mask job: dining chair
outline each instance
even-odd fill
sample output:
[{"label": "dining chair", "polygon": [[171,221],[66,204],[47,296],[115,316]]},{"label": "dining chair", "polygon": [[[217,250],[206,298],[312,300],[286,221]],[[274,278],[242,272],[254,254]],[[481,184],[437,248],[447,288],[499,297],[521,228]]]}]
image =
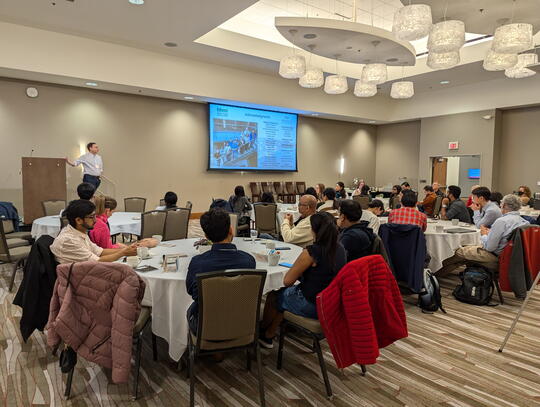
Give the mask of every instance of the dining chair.
[{"label": "dining chair", "polygon": [[149,238],[155,235],[159,235],[163,236],[164,234],[165,223],[167,215],[167,211],[161,211],[155,210],[142,213],[141,218],[141,235],[138,237],[141,239]]},{"label": "dining chair", "polygon": [[257,182],[250,182],[249,184],[252,196],[252,202],[256,202],[260,201],[261,193],[259,186]]},{"label": "dining chair", "polygon": [[47,201],[42,201],[42,206],[44,214],[44,216],[54,216],[59,215],[61,211],[63,211],[66,207],[66,201],[64,200],[45,200]]},{"label": "dining chair", "polygon": [[369,205],[369,197],[367,196],[356,195],[358,196],[353,196],[353,200],[358,202],[363,210],[364,210],[368,209]]},{"label": "dining chair", "polygon": [[23,246],[10,248],[4,232],[3,223],[4,222],[0,222],[0,261],[13,264],[12,273],[9,287],[9,291],[12,291],[15,279],[16,273],[18,269],[24,267],[25,261],[29,254],[31,249],[31,245],[25,245]]},{"label": "dining chair", "polygon": [[253,205],[255,216],[255,229],[257,229],[258,233],[267,233],[273,235],[278,235],[277,226],[277,205],[272,203],[257,203]]},{"label": "dining chair", "polygon": [[188,230],[190,214],[190,209],[184,208],[174,208],[166,211],[166,216],[164,229],[163,236],[163,241],[171,240],[186,239],[188,235]]},{"label": "dining chair", "polygon": [[145,212],[146,198],[138,197],[129,197],[124,199],[124,202],[125,212],[136,212],[141,213]]},{"label": "dining chair", "polygon": [[255,353],[257,363],[259,386],[260,405],[265,406],[264,380],[262,372],[262,365],[260,347],[258,340],[260,307],[263,289],[267,273],[266,270],[230,270],[197,274],[198,296],[198,319],[196,332],[188,331],[188,370],[190,382],[190,406],[195,406],[195,359],[199,356],[218,353],[246,351],[246,367],[249,372],[251,365],[251,351]]}]

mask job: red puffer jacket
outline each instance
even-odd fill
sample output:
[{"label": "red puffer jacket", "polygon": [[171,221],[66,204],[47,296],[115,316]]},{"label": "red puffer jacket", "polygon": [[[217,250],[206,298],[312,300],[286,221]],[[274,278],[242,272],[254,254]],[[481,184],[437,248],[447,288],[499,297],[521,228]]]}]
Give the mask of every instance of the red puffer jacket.
[{"label": "red puffer jacket", "polygon": [[57,267],[57,277],[50,306],[47,336],[47,343],[52,347],[58,344],[61,339],[75,350],[81,357],[107,368],[112,368],[112,378],[115,383],[127,382],[130,374],[133,334],[133,330],[140,312],[140,306],[145,290],[145,282],[126,264],[87,261],[73,264],[69,287],[67,283],[69,271],[71,264],[62,264]]},{"label": "red puffer jacket", "polygon": [[402,299],[395,279],[387,264],[380,255],[372,255],[348,263],[338,274],[329,286],[317,296],[317,306],[318,316],[338,368],[345,368],[355,363],[362,364],[374,364],[379,354],[379,348],[383,348],[397,340],[408,336],[406,319]]}]

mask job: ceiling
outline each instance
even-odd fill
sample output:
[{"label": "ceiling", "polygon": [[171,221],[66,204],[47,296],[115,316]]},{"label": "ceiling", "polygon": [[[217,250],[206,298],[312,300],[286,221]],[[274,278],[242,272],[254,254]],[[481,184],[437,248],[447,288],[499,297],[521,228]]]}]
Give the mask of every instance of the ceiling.
[{"label": "ceiling", "polygon": [[[225,66],[277,76],[278,60],[289,53],[292,45],[275,29],[274,18],[280,16],[306,16],[351,21],[356,17],[357,22],[391,30],[394,12],[402,5],[400,0],[356,0],[356,14],[353,8],[353,0],[217,0],[194,1],[190,0],[147,0],[143,6],[135,6],[123,0],[0,0],[0,21],[4,21],[141,48],[178,57],[190,58]],[[459,86],[505,77],[501,72],[485,72],[478,61],[482,60],[488,46],[483,40],[471,44],[462,50],[462,65],[449,70],[433,71],[426,67],[425,57],[418,57],[416,66],[403,71],[399,68],[389,68],[389,80],[396,80],[402,76],[411,77],[415,82],[416,92],[427,92],[441,87],[440,80],[450,81],[445,87]],[[360,65],[342,62],[339,67],[340,72],[352,78],[358,78],[361,72]],[[335,61],[324,61],[319,56],[317,61],[325,72],[335,73]],[[426,39],[411,43],[418,55],[426,51]],[[468,33],[466,39],[473,40],[480,38],[480,34]],[[540,0],[531,0],[539,6],[533,11],[540,16]],[[386,84],[381,87],[381,93],[387,93],[390,85]],[[175,47],[164,46],[166,42],[176,43]],[[458,0],[471,3],[485,0]],[[499,3],[504,0],[488,0]],[[447,0],[452,4],[457,0]]]}]

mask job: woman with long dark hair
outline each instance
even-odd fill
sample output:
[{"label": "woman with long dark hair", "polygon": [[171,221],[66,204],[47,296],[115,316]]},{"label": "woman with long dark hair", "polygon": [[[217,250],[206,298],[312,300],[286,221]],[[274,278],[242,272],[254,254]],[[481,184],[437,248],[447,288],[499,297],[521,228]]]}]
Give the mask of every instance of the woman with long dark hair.
[{"label": "woman with long dark hair", "polygon": [[389,208],[392,209],[397,209],[400,199],[400,194],[402,190],[402,189],[400,185],[395,185],[392,187],[392,191],[389,200]]},{"label": "woman with long dark hair", "polygon": [[[287,311],[305,317],[317,319],[316,298],[317,294],[326,288],[346,263],[346,251],[338,241],[338,230],[335,219],[330,213],[320,212],[310,216],[310,222],[314,240],[314,244],[305,248],[285,276],[283,282],[285,288],[269,293],[266,300],[259,338],[261,345],[267,348],[273,348],[273,339],[283,318],[283,312]],[[301,283],[295,285],[296,280]]]},{"label": "woman with long dark hair", "polygon": [[236,213],[239,217],[239,218],[247,214],[252,208],[251,204],[248,199],[245,195],[244,187],[239,185],[235,187],[234,191],[234,195],[229,198],[229,202],[234,213]]}]

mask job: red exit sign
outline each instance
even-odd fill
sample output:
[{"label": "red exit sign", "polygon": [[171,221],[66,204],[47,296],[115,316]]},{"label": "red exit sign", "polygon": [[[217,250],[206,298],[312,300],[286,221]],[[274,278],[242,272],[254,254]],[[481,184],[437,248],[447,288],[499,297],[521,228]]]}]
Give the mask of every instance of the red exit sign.
[{"label": "red exit sign", "polygon": [[458,150],[459,148],[459,142],[455,141],[453,142],[449,142],[448,145],[448,149],[451,150]]}]

